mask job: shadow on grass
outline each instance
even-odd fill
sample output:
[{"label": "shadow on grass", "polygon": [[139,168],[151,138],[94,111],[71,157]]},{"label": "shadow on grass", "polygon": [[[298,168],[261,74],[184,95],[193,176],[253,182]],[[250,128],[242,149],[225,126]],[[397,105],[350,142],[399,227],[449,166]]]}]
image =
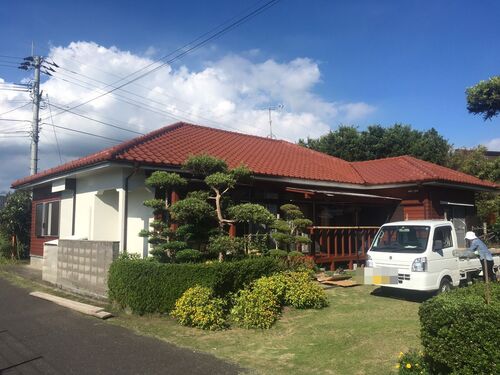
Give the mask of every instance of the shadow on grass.
[{"label": "shadow on grass", "polygon": [[412,302],[422,303],[434,296],[435,294],[431,292],[427,292],[413,291],[395,288],[385,287],[378,287],[371,292],[371,295],[378,297],[390,298]]}]

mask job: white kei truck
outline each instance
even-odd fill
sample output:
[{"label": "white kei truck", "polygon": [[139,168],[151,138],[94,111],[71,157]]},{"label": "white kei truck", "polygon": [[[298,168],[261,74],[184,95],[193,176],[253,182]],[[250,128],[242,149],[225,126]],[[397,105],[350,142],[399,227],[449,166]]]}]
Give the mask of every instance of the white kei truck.
[{"label": "white kei truck", "polygon": [[[473,254],[457,247],[457,235],[452,222],[443,220],[416,220],[387,223],[380,228],[375,237],[367,254],[365,269],[365,283],[386,287],[404,289],[416,291],[445,292],[452,288],[469,282],[483,271],[479,258]],[[498,273],[500,266],[500,254],[493,254],[494,270]]]}]

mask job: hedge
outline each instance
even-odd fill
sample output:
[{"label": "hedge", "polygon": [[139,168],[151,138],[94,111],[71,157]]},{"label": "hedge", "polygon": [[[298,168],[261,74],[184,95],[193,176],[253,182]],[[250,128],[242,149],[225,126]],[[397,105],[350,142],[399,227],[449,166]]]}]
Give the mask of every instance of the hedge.
[{"label": "hedge", "polygon": [[109,271],[108,286],[109,300],[123,308],[130,308],[132,312],[140,314],[151,313],[168,313],[174,308],[176,300],[188,289],[196,285],[212,288],[216,296],[222,297],[232,292],[236,292],[260,277],[269,275],[283,270],[284,266],[279,260],[268,257],[261,258],[251,258],[239,261],[203,264],[164,264],[148,260],[135,260],[119,259],[112,263]]},{"label": "hedge", "polygon": [[485,304],[485,283],[479,283],[472,286],[451,291],[430,299],[421,305],[419,311],[421,326],[421,338],[426,359],[430,366],[431,374],[500,374],[500,283],[490,283],[492,299],[490,304]]}]

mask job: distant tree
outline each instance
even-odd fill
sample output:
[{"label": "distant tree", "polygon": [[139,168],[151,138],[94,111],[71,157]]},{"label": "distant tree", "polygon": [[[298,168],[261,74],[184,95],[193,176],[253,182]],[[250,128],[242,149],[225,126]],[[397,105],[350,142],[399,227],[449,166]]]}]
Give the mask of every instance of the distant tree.
[{"label": "distant tree", "polygon": [[500,113],[500,76],[494,76],[488,80],[482,81],[466,90],[467,98],[467,108],[470,113],[477,114],[482,114],[485,121],[494,117]]},{"label": "distant tree", "polygon": [[[498,183],[500,182],[500,157],[493,160],[488,159],[485,155],[486,149],[483,145],[469,150],[457,149],[452,152],[447,166],[451,168],[477,177],[484,180],[492,181]],[[495,193],[481,192],[477,192],[475,198],[478,215],[482,221],[490,222],[496,219],[500,219],[500,195]]]},{"label": "distant tree", "polygon": [[19,258],[24,257],[26,250],[28,249],[30,236],[31,210],[31,197],[29,193],[24,191],[16,191],[16,192],[7,196],[5,205],[0,212],[0,234],[11,241],[11,251],[10,256],[13,258]]},{"label": "distant tree", "polygon": [[299,140],[300,145],[349,161],[360,161],[405,155],[411,155],[421,159],[439,164],[444,164],[451,149],[451,144],[433,128],[427,131],[420,131],[413,129],[408,125],[396,124],[391,127],[386,128],[379,125],[372,125],[362,132],[353,126],[341,126],[336,130],[328,133],[316,139]]}]

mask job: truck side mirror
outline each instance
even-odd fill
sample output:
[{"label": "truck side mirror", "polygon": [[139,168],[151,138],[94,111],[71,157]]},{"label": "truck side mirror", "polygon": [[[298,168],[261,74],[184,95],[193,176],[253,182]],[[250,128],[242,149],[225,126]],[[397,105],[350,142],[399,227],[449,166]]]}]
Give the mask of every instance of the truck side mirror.
[{"label": "truck side mirror", "polygon": [[436,251],[441,251],[443,248],[443,241],[441,240],[435,240],[433,246],[433,251],[438,252]]}]

